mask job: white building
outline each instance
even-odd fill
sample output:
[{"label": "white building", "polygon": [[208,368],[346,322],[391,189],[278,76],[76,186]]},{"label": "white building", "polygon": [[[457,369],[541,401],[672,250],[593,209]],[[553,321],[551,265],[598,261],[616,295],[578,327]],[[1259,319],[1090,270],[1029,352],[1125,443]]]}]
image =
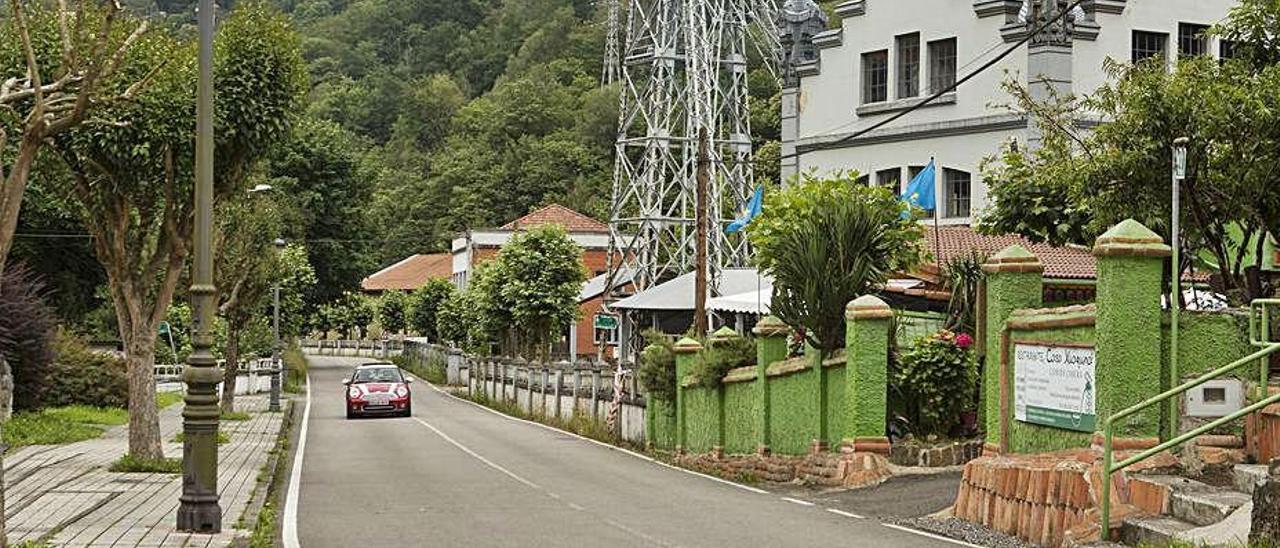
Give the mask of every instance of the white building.
[{"label": "white building", "polygon": [[[937,194],[943,224],[966,224],[987,205],[987,193],[979,172],[980,164],[1014,142],[1034,145],[1035,137],[1025,118],[1004,107],[1012,101],[1000,86],[1005,78],[1015,78],[1043,97],[1050,86],[1060,93],[1088,94],[1106,82],[1105,59],[1125,62],[1158,54],[1171,62],[1177,54],[1229,55],[1230,45],[1202,32],[1225,17],[1236,0],[1087,0],[1066,17],[1068,25],[1037,37],[951,93],[879,129],[851,140],[847,137],[914,104],[965,76],[1025,37],[1037,19],[1071,4],[1060,0],[974,0],[850,0],[834,8],[842,20],[839,26],[812,36],[818,58],[800,61],[795,69],[799,84],[783,91],[783,154],[799,153],[783,163],[783,177],[802,171],[858,170],[873,182],[900,188],[934,156],[938,166]],[[1082,117],[1081,123],[1097,123]]]}]

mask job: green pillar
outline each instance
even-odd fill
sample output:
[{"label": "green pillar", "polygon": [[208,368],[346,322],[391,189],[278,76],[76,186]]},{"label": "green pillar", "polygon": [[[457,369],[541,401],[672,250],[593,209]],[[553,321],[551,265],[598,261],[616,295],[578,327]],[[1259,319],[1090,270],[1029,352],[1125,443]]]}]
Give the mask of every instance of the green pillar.
[{"label": "green pillar", "polygon": [[757,418],[759,438],[757,449],[757,454],[766,455],[770,452],[771,438],[771,401],[767,371],[770,364],[787,359],[787,340],[790,330],[788,326],[775,316],[769,315],[760,320],[752,330],[756,337],[757,353],[757,375],[754,387],[760,408]]},{"label": "green pillar", "polygon": [[828,444],[827,406],[829,405],[827,394],[826,378],[823,366],[824,354],[820,349],[806,344],[805,355],[810,361],[810,368],[812,372],[811,378],[811,393],[815,395],[816,403],[811,410],[815,413],[812,417],[815,436],[810,445],[810,453],[815,454],[826,451]]},{"label": "green pillar", "polygon": [[888,349],[893,311],[882,299],[872,295],[864,295],[850,302],[846,307],[846,358],[843,420],[840,429],[843,451],[888,453],[889,443],[885,436],[888,376]]},{"label": "green pillar", "polygon": [[1002,355],[1001,336],[1005,323],[1013,311],[1022,308],[1037,308],[1042,306],[1043,290],[1043,265],[1038,258],[1023,246],[1015,244],[1002,250],[989,258],[981,269],[986,273],[982,333],[985,357],[982,375],[981,399],[987,450],[995,451],[999,450],[1002,421],[1012,420],[1001,409],[1001,390]]},{"label": "green pillar", "polygon": [[[1172,252],[1160,236],[1133,219],[1126,219],[1097,238],[1093,252],[1097,256],[1096,401],[1099,424],[1113,413],[1160,393],[1167,380],[1161,378],[1162,296],[1163,263]],[[1160,429],[1161,406],[1155,406],[1125,420],[1118,432],[1126,437],[1158,437]]]},{"label": "green pillar", "polygon": [[[721,382],[716,389],[716,430],[717,434],[715,447],[712,452],[718,455],[722,455],[726,440],[725,425],[725,385]],[[724,326],[709,336],[708,341],[709,346],[714,347],[720,346],[740,337],[738,333],[727,326]]]},{"label": "green pillar", "polygon": [[686,445],[686,413],[684,401],[684,390],[683,383],[697,354],[703,347],[698,341],[691,338],[685,337],[675,343],[674,350],[676,357],[676,416],[677,420],[676,431],[676,450],[678,454],[683,452]]}]

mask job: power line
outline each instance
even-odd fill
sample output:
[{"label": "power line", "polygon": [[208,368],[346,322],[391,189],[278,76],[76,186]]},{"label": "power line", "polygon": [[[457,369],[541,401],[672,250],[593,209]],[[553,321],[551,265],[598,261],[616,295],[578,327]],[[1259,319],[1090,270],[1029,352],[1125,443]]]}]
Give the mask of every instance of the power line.
[{"label": "power line", "polygon": [[[404,243],[421,242],[423,238],[385,239],[342,239],[321,238],[317,239],[304,239],[290,240],[294,242],[312,244],[333,244],[356,243]],[[85,233],[16,233],[15,238],[42,239],[92,239],[93,235]]]},{"label": "power line", "polygon": [[[1072,4],[1055,16],[1027,33],[1024,37],[997,56],[988,61],[977,69],[943,89],[881,121],[875,123],[864,129],[830,142],[812,145],[814,150],[828,149],[857,138],[883,127],[931,103],[946,94],[951,92],[974,77],[995,65],[1018,49],[1044,30],[1069,14],[1082,4],[1086,0],[1075,0]],[[804,153],[798,150],[793,153],[780,156],[778,161],[797,158]]]}]

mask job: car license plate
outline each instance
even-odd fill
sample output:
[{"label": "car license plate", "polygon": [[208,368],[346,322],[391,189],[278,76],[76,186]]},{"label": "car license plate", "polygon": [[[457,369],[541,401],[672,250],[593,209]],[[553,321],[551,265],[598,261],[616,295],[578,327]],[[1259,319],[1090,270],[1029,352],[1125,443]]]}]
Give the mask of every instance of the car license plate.
[{"label": "car license plate", "polygon": [[370,395],[368,398],[368,404],[373,405],[385,405],[389,404],[390,398],[388,395]]}]

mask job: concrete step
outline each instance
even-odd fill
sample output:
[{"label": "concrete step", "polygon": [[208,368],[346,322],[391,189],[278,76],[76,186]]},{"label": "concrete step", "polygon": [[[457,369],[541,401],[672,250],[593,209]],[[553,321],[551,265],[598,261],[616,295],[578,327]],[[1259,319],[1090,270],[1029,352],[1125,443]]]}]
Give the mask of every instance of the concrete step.
[{"label": "concrete step", "polygon": [[1247,494],[1252,494],[1257,484],[1266,479],[1268,475],[1268,466],[1264,464],[1241,464],[1234,466],[1233,470],[1234,480],[1234,486],[1237,491]]},{"label": "concrete step", "polygon": [[1197,528],[1194,524],[1168,516],[1144,516],[1125,519],[1120,532],[1120,540],[1126,544],[1133,546],[1144,545],[1163,546],[1173,543],[1179,534]]},{"label": "concrete step", "polygon": [[1180,520],[1199,526],[1207,526],[1220,522],[1241,506],[1252,501],[1252,497],[1240,492],[1223,488],[1210,487],[1206,489],[1177,490],[1172,493],[1170,508],[1172,516]]}]

